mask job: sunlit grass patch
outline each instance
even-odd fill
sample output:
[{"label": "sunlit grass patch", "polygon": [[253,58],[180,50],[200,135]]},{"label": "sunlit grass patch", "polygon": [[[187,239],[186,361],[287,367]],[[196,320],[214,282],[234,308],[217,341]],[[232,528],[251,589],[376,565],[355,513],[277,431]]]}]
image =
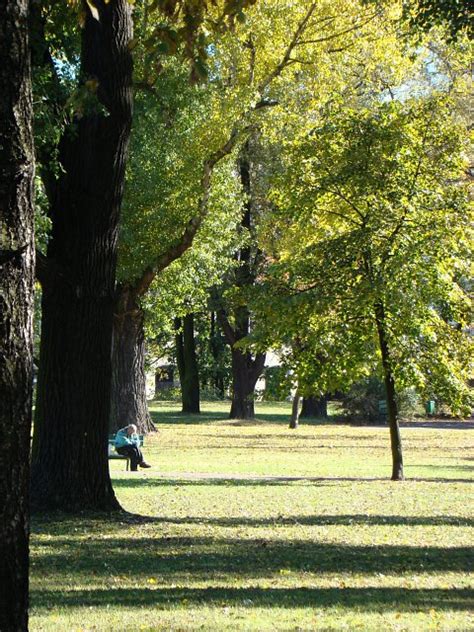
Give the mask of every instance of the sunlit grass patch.
[{"label": "sunlit grass patch", "polygon": [[473,628],[472,609],[472,486],[474,467],[471,430],[403,428],[407,482],[389,482],[390,464],[388,429],[312,423],[291,432],[283,421],[289,406],[260,407],[260,422],[240,426],[226,419],[226,409],[217,402],[200,418],[183,419],[175,406],[159,405],[159,432],[146,438],[145,451],[154,469],[137,473],[126,472],[123,462],[111,462],[115,488],[123,507],[133,515],[84,517],[50,516],[35,517],[32,541],[32,603],[31,630],[306,630],[316,629],[405,630],[464,630]]}]

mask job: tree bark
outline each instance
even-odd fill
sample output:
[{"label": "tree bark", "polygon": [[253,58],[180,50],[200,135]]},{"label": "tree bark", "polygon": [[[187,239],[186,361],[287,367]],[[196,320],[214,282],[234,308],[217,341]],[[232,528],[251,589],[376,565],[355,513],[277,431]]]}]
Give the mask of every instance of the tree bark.
[{"label": "tree bark", "polygon": [[0,630],[7,632],[27,631],[28,627],[28,611],[29,471],[29,449],[30,445],[33,362],[33,336],[34,230],[33,194],[34,162],[30,63],[27,25],[28,13],[28,0],[0,0],[0,160],[0,356],[0,435],[2,439],[0,458],[0,491],[1,505],[0,536],[0,555],[2,566],[0,577]]},{"label": "tree bark", "polygon": [[[254,403],[254,392],[257,381],[263,370],[266,353],[257,353],[254,358],[250,352],[240,349],[236,344],[250,334],[250,311],[246,305],[241,305],[233,309],[233,317],[234,325],[232,326],[224,310],[220,309],[217,314],[226,339],[231,348],[232,362],[232,403],[229,418],[234,419],[251,419],[255,418]],[[249,142],[247,142],[239,160],[239,172],[243,190],[246,195],[241,225],[246,230],[250,232],[252,228],[252,199],[251,168],[249,156]],[[235,284],[238,288],[245,288],[253,285],[256,279],[257,263],[261,253],[257,248],[253,254],[249,245],[241,248],[237,254],[237,258],[240,264],[236,271]]]},{"label": "tree bark", "polygon": [[381,354],[387,403],[387,413],[390,431],[392,462],[392,474],[391,479],[395,481],[399,481],[404,479],[402,446],[398,416],[398,409],[396,401],[396,394],[395,383],[391,366],[391,360],[389,346],[387,338],[385,312],[383,303],[380,302],[375,305],[375,316]]},{"label": "tree bark", "polygon": [[110,412],[112,322],[113,318],[117,233],[132,112],[132,62],[128,45],[132,36],[131,6],[127,0],[94,0],[100,19],[95,19],[88,8],[82,35],[81,71],[83,88],[96,86],[96,102],[82,104],[72,127],[66,130],[60,144],[59,155],[63,170],[58,179],[51,203],[52,232],[47,255],[47,269],[41,280],[43,287],[43,311],[38,392],[32,466],[32,500],[38,509],[114,509],[119,507],[113,491],[108,470],[107,441]]},{"label": "tree bark", "polygon": [[301,398],[297,389],[293,397],[292,406],[292,410],[290,418],[289,429],[296,429],[298,428],[300,413],[299,408],[300,400]]},{"label": "tree bark", "polygon": [[255,360],[249,352],[244,352],[237,348],[231,348],[232,366],[232,398],[231,409],[229,419],[239,419],[250,420],[255,418],[254,400],[256,383],[263,370],[265,359],[265,354],[257,354]]},{"label": "tree bark", "polygon": [[328,396],[324,395],[318,398],[313,396],[309,397],[304,397],[303,400],[302,407],[300,415],[301,418],[322,418],[326,419],[328,417],[327,406],[327,397]]},{"label": "tree bark", "polygon": [[223,352],[218,336],[220,335],[216,326],[216,313],[211,310],[210,317],[210,328],[209,347],[210,353],[213,359],[213,366],[211,374],[212,376],[212,384],[221,398],[224,398],[225,394],[225,388],[224,377],[222,365],[223,359]]},{"label": "tree bark", "polygon": [[182,405],[182,413],[200,414],[200,396],[199,373],[196,351],[194,332],[194,317],[191,312],[190,314],[185,315],[184,319],[175,319],[176,333],[176,350],[177,362],[181,385]]},{"label": "tree bark", "polygon": [[137,303],[133,292],[127,285],[121,288],[114,317],[112,352],[112,382],[110,431],[115,432],[120,428],[130,424],[136,424],[141,435],[156,430],[149,413],[146,394],[145,349],[144,320],[143,310]]}]

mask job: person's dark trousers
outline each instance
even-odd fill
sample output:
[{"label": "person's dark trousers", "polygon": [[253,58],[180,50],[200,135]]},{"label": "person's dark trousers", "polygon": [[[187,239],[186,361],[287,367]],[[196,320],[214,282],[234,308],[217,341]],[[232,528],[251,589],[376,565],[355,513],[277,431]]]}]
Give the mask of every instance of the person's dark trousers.
[{"label": "person's dark trousers", "polygon": [[131,445],[127,445],[120,447],[116,448],[117,453],[121,455],[126,456],[130,459],[131,471],[137,471],[137,466],[143,462],[143,456],[141,451],[139,447]]}]

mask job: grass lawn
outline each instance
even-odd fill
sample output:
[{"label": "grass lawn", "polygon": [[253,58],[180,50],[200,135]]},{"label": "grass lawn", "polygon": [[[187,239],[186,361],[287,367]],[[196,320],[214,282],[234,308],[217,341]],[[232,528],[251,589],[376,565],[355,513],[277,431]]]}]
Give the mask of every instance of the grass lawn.
[{"label": "grass lawn", "polygon": [[403,428],[407,482],[391,483],[388,429],[312,422],[292,431],[287,428],[289,404],[259,405],[257,422],[237,424],[226,419],[228,406],[220,403],[203,404],[203,416],[182,416],[175,404],[160,403],[151,407],[160,432],[145,439],[145,452],[154,469],[134,473],[126,472],[124,462],[110,461],[116,492],[127,513],[110,518],[86,516],[74,519],[63,515],[35,517],[32,528],[31,631],[246,630],[474,630],[472,572],[474,454],[472,429]]}]

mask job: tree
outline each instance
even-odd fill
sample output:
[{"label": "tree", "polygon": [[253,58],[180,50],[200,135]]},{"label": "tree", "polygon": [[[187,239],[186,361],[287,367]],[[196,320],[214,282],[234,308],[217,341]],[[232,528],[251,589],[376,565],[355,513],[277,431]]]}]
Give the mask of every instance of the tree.
[{"label": "tree", "polygon": [[[165,75],[171,69],[167,66],[161,76],[153,79],[153,88],[147,96],[147,102],[158,95],[162,102],[166,94],[159,88],[162,81],[169,81],[171,98],[160,112],[162,118],[140,146],[154,147],[152,155],[140,154],[129,179],[129,191],[134,191],[132,213],[125,211],[122,233],[121,282],[116,321],[124,332],[136,332],[139,328],[122,326],[125,318],[143,319],[140,306],[154,279],[160,279],[165,269],[182,256],[191,246],[209,212],[208,197],[211,192],[211,175],[217,170],[217,165],[242,144],[250,131],[266,114],[270,107],[279,104],[273,96],[284,93],[280,83],[284,74],[289,82],[301,80],[297,71],[308,63],[308,51],[313,49],[318,52],[344,36],[361,31],[377,18],[377,11],[349,12],[340,18],[328,13],[328,8],[318,3],[287,3],[287,13],[282,13],[281,2],[267,1],[262,11],[259,4],[246,10],[246,22],[233,31],[228,30],[213,42],[213,54],[208,59],[210,82],[200,91],[173,92],[180,83],[179,73]],[[140,389],[121,384],[119,378],[115,382],[118,386],[113,395],[112,425],[129,413],[120,413],[121,393],[137,393]],[[129,370],[122,371],[123,379],[133,379],[137,367],[143,365],[130,355],[127,361],[118,361],[115,366],[128,366]],[[121,337],[116,334],[117,354],[122,349],[131,349],[133,345],[119,343]],[[241,364],[241,351],[235,347],[236,362]],[[128,409],[136,412],[146,409],[143,404]],[[143,176],[150,186],[138,185]],[[136,213],[137,199],[144,212]],[[208,115],[199,127],[198,123],[204,113]],[[155,173],[154,184],[150,183],[150,173]],[[162,150],[157,161],[157,146]],[[185,135],[180,128],[185,122]]]},{"label": "tree", "polygon": [[303,398],[302,408],[300,415],[301,418],[327,418],[328,416],[327,404],[328,400],[328,396],[327,394],[317,397],[311,395]]},{"label": "tree", "polygon": [[60,174],[50,185],[49,195],[52,230],[46,257],[39,258],[38,275],[43,287],[40,365],[32,463],[32,500],[37,507],[85,508],[89,507],[109,509],[118,507],[110,481],[106,448],[109,415],[111,370],[110,357],[118,223],[132,113],[132,62],[128,44],[132,37],[131,5],[125,0],[89,5],[81,38],[82,44],[80,85],[83,95],[71,123],[63,132],[59,147]]},{"label": "tree", "polygon": [[180,379],[182,396],[182,413],[200,413],[199,374],[194,333],[194,313],[187,313],[183,319],[175,318],[176,332],[176,356]]},{"label": "tree", "polygon": [[232,285],[234,290],[239,294],[233,302],[226,306],[222,296],[219,299],[219,306],[217,314],[222,330],[231,350],[232,364],[232,402],[230,414],[230,419],[253,419],[255,415],[254,406],[254,394],[256,383],[264,368],[265,352],[258,352],[254,355],[250,349],[241,348],[238,344],[250,334],[251,328],[251,313],[242,294],[255,284],[261,261],[261,252],[255,246],[255,202],[252,189],[251,162],[251,143],[247,142],[241,153],[238,166],[241,183],[245,198],[241,226],[247,235],[246,241],[236,254],[238,264],[233,274]]},{"label": "tree", "polygon": [[[201,98],[198,94],[196,100],[184,105],[175,114],[174,125],[170,127],[168,119],[169,111],[148,113],[148,122],[155,125],[140,130],[145,143],[140,143],[140,152],[146,144],[150,152],[132,155],[131,165],[130,202],[126,201],[122,234],[120,280],[117,290],[113,355],[114,377],[112,396],[111,428],[120,423],[137,423],[143,432],[153,428],[146,407],[144,367],[144,299],[153,283],[166,285],[163,279],[165,271],[180,260],[191,247],[202,225],[215,205],[216,173],[239,140],[242,131],[240,120],[230,131],[219,129],[212,142],[203,120],[196,112],[201,105],[202,117],[208,110],[199,103]],[[157,144],[162,150],[158,160],[155,151]],[[170,164],[173,160],[175,167],[174,173],[170,175]],[[224,199],[221,204],[224,211],[229,208]],[[187,140],[182,139],[183,129],[185,125]],[[170,105],[178,95],[171,93]],[[203,131],[207,133],[205,146],[202,137]],[[190,134],[190,126],[194,127],[194,134]]]},{"label": "tree", "polygon": [[[80,52],[75,48],[75,57],[62,64],[56,63],[51,50],[56,49],[58,59],[64,60],[64,44],[74,31],[70,10],[42,1],[38,14],[40,26],[33,31],[40,36],[42,50],[41,59],[47,61],[54,83],[72,85],[65,102],[54,97],[51,110],[62,114],[57,120],[65,119],[58,146],[50,145],[43,159],[42,175],[48,196],[52,229],[46,257],[39,257],[38,276],[43,286],[41,351],[32,468],[32,497],[37,507],[114,509],[118,507],[110,481],[106,448],[110,409],[111,371],[111,348],[117,250],[117,233],[123,189],[128,141],[131,129],[133,96],[132,50],[136,42],[132,38],[132,6],[128,0],[90,0],[69,3],[78,10],[82,24]],[[164,48],[173,53],[180,49],[191,62],[191,79],[196,80],[202,68],[208,47],[203,36],[208,8],[205,4],[184,0],[173,2],[163,0],[143,10],[151,20],[160,15],[165,21],[156,23],[152,36],[144,44],[150,53],[149,58],[156,70]],[[213,4],[213,18],[217,18],[216,28],[222,28],[242,12],[245,2]],[[142,77],[148,89],[153,87],[150,74]],[[163,45],[172,38],[176,46]]]},{"label": "tree", "polygon": [[7,632],[28,629],[29,452],[30,441],[33,364],[33,336],[34,228],[33,195],[34,161],[30,61],[27,26],[28,14],[28,2],[24,0],[1,0],[0,51],[2,62],[0,73],[0,116],[2,123],[0,135],[0,337],[2,346],[0,356],[0,428],[2,443],[0,494],[2,498],[2,511],[0,530],[0,552],[2,559],[2,572],[0,576],[0,628]]},{"label": "tree", "polygon": [[[272,169],[269,147],[273,141],[273,149],[293,133],[301,134],[305,127],[314,123],[307,115],[308,107],[313,114],[326,103],[332,104],[347,95],[353,99],[354,92],[352,72],[357,74],[357,91],[363,86],[371,72],[378,72],[375,65],[388,50],[394,51],[394,43],[390,30],[390,20],[386,15],[364,11],[359,6],[355,15],[350,11],[342,13],[340,23],[332,14],[326,15],[325,10],[319,3],[313,3],[299,23],[281,61],[278,79],[267,87],[275,106],[261,121],[257,132],[265,148],[263,160],[255,158],[255,143],[250,139],[239,157],[238,168],[246,200],[241,227],[249,236],[249,242],[236,253],[239,264],[232,278],[227,279],[220,292],[218,313],[222,328],[232,351],[233,367],[233,397],[230,417],[252,418],[254,413],[253,401],[255,384],[263,368],[265,347],[261,345],[254,348],[246,343],[251,337],[253,315],[247,295],[253,293],[255,303],[263,263],[268,257],[263,248],[254,241],[262,217],[257,208],[256,197],[264,197],[261,190],[258,196],[255,189],[262,186]],[[377,49],[377,54],[370,54],[367,48],[369,37],[375,38],[383,35],[387,44],[385,53]],[[261,59],[261,54],[254,41],[261,42],[249,28],[248,45],[252,58]],[[318,80],[322,76],[331,77],[327,84]],[[367,65],[362,65],[359,57],[367,57]],[[273,213],[268,213],[270,225]],[[354,54],[345,54],[351,48]]]},{"label": "tree", "polygon": [[386,392],[392,451],[392,480],[403,480],[403,465],[395,389],[414,384],[421,391],[436,388],[456,411],[461,411],[468,406],[467,376],[470,341],[463,331],[468,319],[468,300],[459,283],[468,253],[469,233],[469,206],[463,181],[463,129],[451,120],[449,101],[434,96],[400,102],[372,103],[368,109],[342,110],[322,121],[311,134],[296,142],[286,160],[302,165],[297,175],[291,170],[291,189],[284,185],[274,197],[277,204],[294,219],[290,238],[281,239],[279,261],[274,270],[295,300],[303,306],[311,352],[306,359],[300,358],[299,376],[305,376],[305,364],[312,358],[311,373],[315,365],[327,379],[329,390],[368,367],[367,359],[377,351]]}]

